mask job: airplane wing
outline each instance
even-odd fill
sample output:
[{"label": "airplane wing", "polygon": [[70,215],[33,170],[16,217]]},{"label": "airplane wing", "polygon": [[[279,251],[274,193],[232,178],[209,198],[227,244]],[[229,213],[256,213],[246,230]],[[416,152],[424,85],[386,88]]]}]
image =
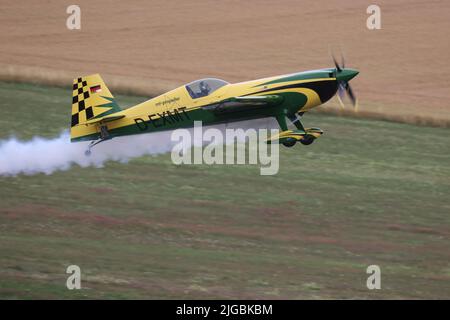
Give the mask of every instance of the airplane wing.
[{"label": "airplane wing", "polygon": [[234,97],[223,100],[219,102],[202,107],[204,110],[208,110],[212,111],[216,113],[226,113],[233,112],[246,111],[257,108],[261,108],[276,105],[282,102],[283,97],[278,95],[262,95],[260,96],[252,96]]}]

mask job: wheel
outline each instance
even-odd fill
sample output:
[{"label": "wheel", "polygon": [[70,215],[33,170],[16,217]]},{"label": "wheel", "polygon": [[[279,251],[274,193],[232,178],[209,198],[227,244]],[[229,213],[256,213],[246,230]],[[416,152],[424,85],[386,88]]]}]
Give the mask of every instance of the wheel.
[{"label": "wheel", "polygon": [[292,138],[289,138],[287,139],[283,142],[281,143],[286,147],[292,147],[296,144],[297,140]]},{"label": "wheel", "polygon": [[315,139],[315,137],[311,135],[305,135],[302,140],[299,141],[304,145],[309,145],[313,143]]}]

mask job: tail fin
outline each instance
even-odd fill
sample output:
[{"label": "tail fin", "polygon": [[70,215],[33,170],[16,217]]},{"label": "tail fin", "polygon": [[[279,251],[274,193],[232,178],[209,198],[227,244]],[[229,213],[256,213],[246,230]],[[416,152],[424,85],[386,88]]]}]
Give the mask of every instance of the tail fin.
[{"label": "tail fin", "polygon": [[82,124],[88,120],[101,116],[109,115],[110,114],[121,111],[113,96],[102,79],[99,74],[74,79],[73,89],[72,112],[72,127],[77,125]]},{"label": "tail fin", "polygon": [[98,73],[97,74],[87,76],[74,79],[73,84],[72,109],[71,128],[71,137],[74,138],[81,135],[76,128],[89,120],[115,113],[121,111],[113,96]]}]

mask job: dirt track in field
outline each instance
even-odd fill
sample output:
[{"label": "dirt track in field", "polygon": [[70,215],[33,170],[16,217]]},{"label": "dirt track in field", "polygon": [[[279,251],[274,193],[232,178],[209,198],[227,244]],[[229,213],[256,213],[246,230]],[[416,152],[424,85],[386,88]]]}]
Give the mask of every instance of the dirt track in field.
[{"label": "dirt track in field", "polygon": [[311,0],[299,1],[163,1],[78,1],[82,11],[82,30],[70,32],[65,25],[67,7],[72,1],[8,1],[3,1],[0,16],[0,79],[33,80],[39,82],[64,84],[80,74],[101,73],[110,87],[151,95],[201,77],[214,76],[233,82],[305,70],[332,66],[328,51],[329,44],[337,50],[342,44],[347,58],[347,66],[359,69],[361,74],[352,84],[360,99],[360,109],[370,114],[377,113],[393,118],[408,120],[426,118],[436,122],[450,122],[450,69],[449,58],[450,2],[409,0],[377,1],[382,11],[382,30],[369,31],[366,27],[366,8],[372,1],[315,1]]}]

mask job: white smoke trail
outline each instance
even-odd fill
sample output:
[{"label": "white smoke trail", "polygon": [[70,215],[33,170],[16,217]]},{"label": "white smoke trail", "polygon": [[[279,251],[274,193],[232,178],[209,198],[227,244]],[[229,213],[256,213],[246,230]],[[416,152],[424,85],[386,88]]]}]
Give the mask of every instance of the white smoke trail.
[{"label": "white smoke trail", "polygon": [[146,134],[127,137],[120,137],[102,143],[94,147],[90,156],[85,156],[85,151],[89,142],[70,143],[70,136],[68,132],[63,132],[59,137],[51,139],[36,137],[28,141],[22,141],[12,138],[0,142],[0,176],[14,176],[20,174],[32,175],[38,173],[50,174],[56,171],[68,170],[72,165],[100,167],[108,160],[125,162],[132,158],[148,154],[157,154],[170,151],[170,133],[166,132],[151,134]]},{"label": "white smoke trail", "polygon": [[[49,175],[57,171],[69,170],[74,164],[82,167],[101,167],[108,161],[126,162],[133,158],[145,155],[155,155],[170,152],[176,142],[171,142],[170,138],[172,131],[121,137],[103,142],[94,147],[90,156],[85,155],[88,142],[71,143],[69,132],[63,131],[58,138],[49,139],[40,137],[35,137],[27,141],[22,141],[13,137],[6,140],[0,140],[0,176],[15,176],[20,174],[31,175],[41,173]],[[240,128],[251,127],[255,129],[273,127],[273,122],[268,119],[255,121],[235,123],[228,127]],[[227,125],[215,126],[223,131]]]}]

